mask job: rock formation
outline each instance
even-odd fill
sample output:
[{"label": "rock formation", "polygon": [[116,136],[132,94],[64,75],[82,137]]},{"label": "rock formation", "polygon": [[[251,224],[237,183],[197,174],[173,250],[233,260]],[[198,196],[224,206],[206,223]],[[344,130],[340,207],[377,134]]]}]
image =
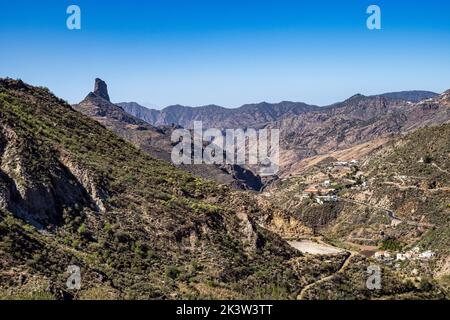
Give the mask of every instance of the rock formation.
[{"label": "rock formation", "polygon": [[109,96],[106,82],[98,78],[96,78],[95,81],[94,94],[105,99],[105,100],[110,101],[110,97]]}]

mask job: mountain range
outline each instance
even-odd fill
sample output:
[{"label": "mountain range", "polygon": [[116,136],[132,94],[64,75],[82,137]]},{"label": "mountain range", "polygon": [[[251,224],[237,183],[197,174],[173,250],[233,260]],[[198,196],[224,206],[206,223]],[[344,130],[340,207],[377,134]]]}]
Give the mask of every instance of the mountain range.
[{"label": "mountain range", "polygon": [[[297,173],[307,168],[302,160],[336,151],[357,148],[363,146],[364,153],[351,152],[356,157],[369,153],[386,139],[420,127],[425,125],[446,123],[450,118],[448,106],[445,102],[445,95],[440,95],[430,91],[412,91],[394,92],[371,96],[366,96],[358,94],[342,102],[327,106],[321,107],[292,102],[248,104],[236,109],[228,109],[217,106],[193,107],[175,106],[168,107],[160,111],[147,109],[135,103],[118,103],[126,112],[154,125],[166,125],[173,124],[188,128],[192,127],[194,121],[203,121],[203,128],[276,128],[281,130],[281,171],[279,175],[283,177]],[[374,142],[371,146],[368,142]]]},{"label": "mountain range", "polygon": [[[149,109],[134,102],[127,102],[117,103],[117,105],[123,108],[126,112],[135,116],[153,125],[170,125],[174,124],[179,125],[185,128],[191,128],[194,121],[203,121],[205,127],[214,128],[244,128],[251,127],[256,128],[269,122],[277,121],[283,118],[287,118],[299,115],[306,112],[315,111],[320,111],[320,107],[299,102],[284,101],[279,103],[270,103],[264,102],[244,105],[238,108],[232,109],[215,105],[211,105],[198,107],[191,107],[179,105],[170,106],[160,110]],[[436,97],[438,94],[427,91],[405,91],[401,92],[388,93],[380,95],[394,100],[417,102],[427,99]]]}]

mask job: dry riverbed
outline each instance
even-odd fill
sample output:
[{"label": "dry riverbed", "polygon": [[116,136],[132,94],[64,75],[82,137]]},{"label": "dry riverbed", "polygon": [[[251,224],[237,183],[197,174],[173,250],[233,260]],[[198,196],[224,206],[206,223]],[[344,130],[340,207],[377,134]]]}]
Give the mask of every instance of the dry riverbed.
[{"label": "dry riverbed", "polygon": [[289,244],[296,249],[304,253],[312,254],[317,255],[322,255],[337,254],[343,252],[345,250],[328,245],[319,243],[309,240],[303,240],[301,241],[288,241]]}]

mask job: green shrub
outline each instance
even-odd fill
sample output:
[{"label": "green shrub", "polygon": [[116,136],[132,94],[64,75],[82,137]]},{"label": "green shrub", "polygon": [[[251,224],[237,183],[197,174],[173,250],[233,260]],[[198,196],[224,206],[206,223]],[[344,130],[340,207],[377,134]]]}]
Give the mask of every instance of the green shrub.
[{"label": "green shrub", "polygon": [[401,251],[402,247],[403,249],[403,244],[400,242],[394,239],[386,239],[385,241],[384,239],[380,247],[381,250],[397,251]]},{"label": "green shrub", "polygon": [[165,272],[166,276],[174,280],[178,278],[181,273],[181,270],[175,266],[168,266]]}]

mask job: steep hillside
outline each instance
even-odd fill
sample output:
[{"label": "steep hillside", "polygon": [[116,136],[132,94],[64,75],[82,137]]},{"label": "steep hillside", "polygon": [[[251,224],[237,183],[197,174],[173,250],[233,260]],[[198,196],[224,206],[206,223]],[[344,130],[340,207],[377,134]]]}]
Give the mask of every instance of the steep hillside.
[{"label": "steep hillside", "polygon": [[[295,297],[303,276],[293,273],[287,262],[292,258],[301,259],[300,255],[275,236],[260,228],[252,221],[251,214],[256,210],[243,195],[236,197],[227,188],[203,181],[149,156],[55,97],[47,89],[30,87],[20,81],[0,80],[0,267],[0,297],[75,298],[175,298],[188,297],[239,298],[262,297]],[[69,276],[66,272],[69,265],[78,265],[82,271],[82,290],[68,290],[65,284]]]},{"label": "steep hillside", "polygon": [[[438,126],[425,127],[403,137],[397,138],[379,148],[358,165],[350,166],[339,166],[333,165],[336,159],[326,159],[317,163],[301,176],[284,180],[261,198],[290,213],[273,215],[265,222],[266,226],[279,233],[291,236],[293,231],[307,235],[316,232],[339,246],[362,252],[373,252],[384,249],[392,250],[393,254],[405,252],[417,246],[422,251],[430,250],[435,253],[435,257],[429,261],[413,260],[398,263],[397,270],[410,274],[413,270],[422,277],[432,277],[449,285],[448,278],[450,272],[450,141],[450,124]],[[325,181],[337,197],[335,201],[320,201],[312,194],[304,195],[307,188],[312,185],[322,186]]]},{"label": "steep hillside", "polygon": [[[421,243],[433,237],[433,241],[428,241],[427,246],[441,253],[443,258],[450,257],[449,249],[450,245],[450,139],[450,124],[440,126],[426,127],[406,136],[381,150],[361,168],[370,182],[372,191],[371,202],[377,203],[394,211],[399,220],[408,221],[424,226],[424,228],[416,228],[420,233]],[[398,240],[408,243],[410,234],[398,235]],[[427,229],[426,226],[434,226]]]},{"label": "steep hillside", "polygon": [[438,125],[450,122],[450,90],[434,98],[425,100],[413,105],[409,105],[407,116],[408,120],[407,123],[403,129],[406,132],[410,132],[424,126]]},{"label": "steep hillside", "polygon": [[[119,106],[125,111],[129,114],[130,114],[146,122],[152,124],[156,124],[157,122],[160,111],[147,108],[135,102],[125,102],[116,104]],[[168,125],[170,124],[165,124]]]},{"label": "steep hillside", "polygon": [[343,201],[344,206],[338,215],[333,227],[326,231],[335,238],[361,244],[374,244],[382,247],[389,247],[395,251],[404,252],[416,246],[423,250],[432,250],[437,256],[429,262],[418,263],[410,260],[401,266],[406,270],[418,270],[443,281],[449,287],[448,277],[450,273],[450,142],[450,124],[444,125],[423,128],[386,146],[359,168],[368,184],[365,190],[357,189],[343,190],[340,197],[351,201]]}]

